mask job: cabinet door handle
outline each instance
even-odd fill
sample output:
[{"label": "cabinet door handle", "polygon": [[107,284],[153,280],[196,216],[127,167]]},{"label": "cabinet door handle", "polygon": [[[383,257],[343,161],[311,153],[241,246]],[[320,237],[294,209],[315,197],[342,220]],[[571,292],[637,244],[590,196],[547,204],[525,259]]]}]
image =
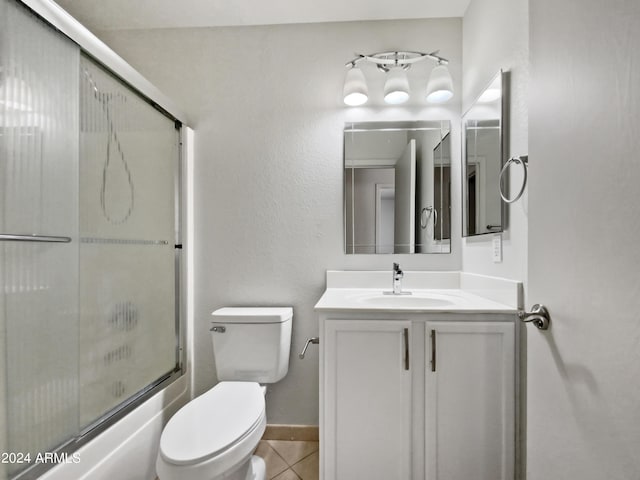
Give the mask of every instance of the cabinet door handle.
[{"label": "cabinet door handle", "polygon": [[436,371],[436,332],[435,330],[431,330],[431,335],[430,333],[431,339],[431,371],[434,372]]},{"label": "cabinet door handle", "polygon": [[404,340],[404,368],[405,370],[409,370],[410,368],[409,364],[410,360],[409,355],[409,332],[408,328],[404,328],[403,334]]}]

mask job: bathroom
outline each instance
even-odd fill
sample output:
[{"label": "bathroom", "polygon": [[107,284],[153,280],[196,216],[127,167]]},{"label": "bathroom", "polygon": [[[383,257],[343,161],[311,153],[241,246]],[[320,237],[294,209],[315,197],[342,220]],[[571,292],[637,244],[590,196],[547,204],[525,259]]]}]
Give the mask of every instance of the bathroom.
[{"label": "bathroom", "polygon": [[[636,479],[640,477],[639,341],[637,260],[637,198],[640,167],[633,160],[638,147],[640,65],[632,59],[640,37],[640,6],[633,0],[612,1],[476,0],[462,3],[453,18],[423,18],[425,14],[389,12],[389,18],[367,13],[367,5],[345,19],[323,8],[311,18],[266,11],[258,25],[238,26],[252,11],[235,11],[229,26],[205,25],[201,15],[134,11],[126,2],[63,1],[59,3],[183,110],[194,135],[186,176],[187,205],[185,246],[186,374],[134,413],[82,448],[82,463],[61,465],[48,471],[42,478],[134,478],[154,480],[159,435],[170,412],[213,386],[215,373],[209,329],[212,310],[228,306],[292,306],[294,315],[288,376],[268,388],[266,400],[268,424],[318,426],[318,347],[311,345],[303,361],[297,355],[307,338],[318,336],[318,314],[313,308],[324,291],[326,270],[390,270],[393,262],[402,264],[407,281],[413,271],[462,271],[524,282],[525,309],[538,302],[549,306],[553,324],[545,333],[528,324],[524,330],[526,385],[516,479]],[[502,234],[502,259],[496,263],[492,259],[493,235],[463,238],[461,230],[460,149],[453,148],[451,254],[345,255],[343,213],[343,129],[348,122],[449,120],[453,145],[461,145],[461,116],[499,69],[510,71],[510,155],[529,155],[529,181],[522,199],[508,206],[508,226]],[[449,59],[455,94],[451,102],[436,107],[416,98],[401,107],[385,106],[380,100],[355,109],[343,106],[341,95],[346,63],[356,54],[396,49],[438,50]]]}]

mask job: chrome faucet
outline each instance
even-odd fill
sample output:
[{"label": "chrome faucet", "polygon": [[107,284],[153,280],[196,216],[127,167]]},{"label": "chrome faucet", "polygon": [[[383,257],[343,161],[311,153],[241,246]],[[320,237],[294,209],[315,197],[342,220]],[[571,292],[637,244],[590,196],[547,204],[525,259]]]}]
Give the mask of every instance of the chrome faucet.
[{"label": "chrome faucet", "polygon": [[399,263],[393,263],[393,294],[396,295],[402,294],[402,280],[404,273],[400,268]]}]

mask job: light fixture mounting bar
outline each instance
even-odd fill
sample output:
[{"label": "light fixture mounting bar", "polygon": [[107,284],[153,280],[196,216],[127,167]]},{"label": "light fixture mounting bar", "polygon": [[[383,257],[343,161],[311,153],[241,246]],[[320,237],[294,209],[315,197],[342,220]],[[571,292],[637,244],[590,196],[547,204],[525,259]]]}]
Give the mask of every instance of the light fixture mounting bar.
[{"label": "light fixture mounting bar", "polygon": [[343,102],[349,106],[358,106],[367,102],[369,93],[367,83],[360,64],[371,63],[379,70],[384,71],[386,79],[384,85],[383,96],[385,103],[393,105],[401,105],[410,99],[410,86],[407,73],[413,64],[428,59],[437,63],[429,75],[426,91],[426,102],[431,103],[444,103],[453,97],[453,82],[447,67],[450,61],[438,55],[438,50],[428,53],[423,52],[394,50],[367,54],[356,54],[355,58],[345,64],[347,71],[343,88]]},{"label": "light fixture mounting bar", "polygon": [[446,65],[450,62],[446,59],[437,55],[438,51],[429,53],[410,51],[390,51],[386,52],[381,52],[365,55],[359,54],[352,60],[345,64],[346,67],[355,67],[358,62],[367,61],[375,64],[381,69],[385,70],[392,66],[400,66],[404,68],[408,68],[413,64],[428,58],[442,65]]}]

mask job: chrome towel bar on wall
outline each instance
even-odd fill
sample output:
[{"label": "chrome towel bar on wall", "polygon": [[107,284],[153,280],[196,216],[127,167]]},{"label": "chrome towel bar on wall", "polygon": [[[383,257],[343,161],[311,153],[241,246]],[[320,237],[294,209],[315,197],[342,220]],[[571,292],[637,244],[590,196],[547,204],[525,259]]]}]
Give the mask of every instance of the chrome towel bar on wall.
[{"label": "chrome towel bar on wall", "polygon": [[[528,155],[522,155],[524,156],[513,157],[508,160],[504,165],[501,170],[499,176],[499,189],[500,195],[502,199],[505,203],[513,203],[520,199],[524,192],[527,183],[528,175]],[[505,173],[508,169],[511,164],[518,164],[522,166],[523,174],[523,182],[521,187],[517,195],[513,199],[508,199],[503,191],[503,177]]]}]

